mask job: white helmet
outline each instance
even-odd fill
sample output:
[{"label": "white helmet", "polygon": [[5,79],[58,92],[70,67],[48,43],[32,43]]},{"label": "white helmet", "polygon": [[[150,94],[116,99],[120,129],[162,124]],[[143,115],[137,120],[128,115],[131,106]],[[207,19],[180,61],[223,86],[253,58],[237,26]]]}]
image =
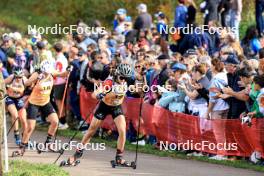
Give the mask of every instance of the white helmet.
[{"label": "white helmet", "polygon": [[48,73],[49,74],[53,72],[54,68],[52,62],[46,59],[47,60],[43,60],[40,65],[40,71],[44,73]]}]

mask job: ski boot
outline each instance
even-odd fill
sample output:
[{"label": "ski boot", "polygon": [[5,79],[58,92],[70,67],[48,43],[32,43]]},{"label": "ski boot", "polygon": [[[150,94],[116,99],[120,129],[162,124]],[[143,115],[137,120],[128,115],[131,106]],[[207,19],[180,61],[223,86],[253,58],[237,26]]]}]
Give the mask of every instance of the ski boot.
[{"label": "ski boot", "polygon": [[25,152],[27,144],[21,143],[20,147],[19,145],[19,150],[13,151],[11,156],[14,157],[23,156]]},{"label": "ski boot", "polygon": [[124,160],[122,155],[124,154],[117,152],[117,154],[115,160],[112,160],[110,161],[112,168],[115,168],[116,166],[121,167],[133,167],[131,168],[136,169],[136,165],[135,162],[128,162]]},{"label": "ski boot", "polygon": [[19,133],[15,133],[14,136],[16,145],[19,146],[20,146],[21,142],[21,139]]}]

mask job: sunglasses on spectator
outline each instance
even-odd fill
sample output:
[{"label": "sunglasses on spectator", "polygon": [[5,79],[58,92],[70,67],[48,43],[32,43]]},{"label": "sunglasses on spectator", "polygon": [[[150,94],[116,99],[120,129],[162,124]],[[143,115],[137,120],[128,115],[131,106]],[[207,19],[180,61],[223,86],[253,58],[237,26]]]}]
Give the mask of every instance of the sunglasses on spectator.
[{"label": "sunglasses on spectator", "polygon": [[135,68],[142,68],[140,67],[142,66],[139,65],[135,66]]},{"label": "sunglasses on spectator", "polygon": [[123,76],[119,76],[119,79],[122,80],[126,80],[126,77]]}]

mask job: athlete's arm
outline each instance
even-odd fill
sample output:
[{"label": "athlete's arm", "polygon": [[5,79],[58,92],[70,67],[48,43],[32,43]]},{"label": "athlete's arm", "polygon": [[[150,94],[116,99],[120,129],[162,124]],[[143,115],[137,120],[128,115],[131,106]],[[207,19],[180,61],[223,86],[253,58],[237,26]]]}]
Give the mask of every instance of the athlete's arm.
[{"label": "athlete's arm", "polygon": [[4,80],[4,82],[6,85],[11,83],[14,78],[14,75],[13,74],[11,75]]},{"label": "athlete's arm", "polygon": [[29,79],[25,81],[25,85],[26,87],[31,85],[37,81],[39,74],[36,72],[34,72],[30,77]]}]

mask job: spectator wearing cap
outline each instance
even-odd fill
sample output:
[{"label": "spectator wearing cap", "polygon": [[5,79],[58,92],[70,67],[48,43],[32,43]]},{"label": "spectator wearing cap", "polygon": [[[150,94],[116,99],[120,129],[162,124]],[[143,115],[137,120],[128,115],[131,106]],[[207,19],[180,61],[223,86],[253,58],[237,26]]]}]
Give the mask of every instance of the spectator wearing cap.
[{"label": "spectator wearing cap", "polygon": [[175,63],[171,68],[171,69],[173,73],[173,79],[178,83],[176,87],[176,90],[162,93],[162,95],[159,101],[159,105],[164,108],[168,109],[173,112],[179,112],[184,113],[186,105],[185,104],[185,97],[186,95],[182,88],[183,84],[186,84],[185,76],[186,72],[186,68],[187,69],[185,65],[180,63]]},{"label": "spectator wearing cap", "polygon": [[85,79],[85,74],[87,69],[86,68],[88,64],[88,58],[87,53],[80,48],[79,47],[78,58],[79,56],[80,71],[80,75],[77,87],[77,91],[78,95],[80,93],[80,89],[82,85],[85,86],[84,77]]},{"label": "spectator wearing cap", "polygon": [[127,16],[127,12],[126,9],[122,8],[121,8],[117,10],[114,22],[114,31],[118,33],[116,34],[122,34],[125,30],[125,24]]},{"label": "spectator wearing cap", "polygon": [[3,42],[1,45],[1,49],[4,53],[6,57],[6,61],[3,62],[3,63],[5,66],[9,74],[13,73],[12,72],[12,68],[15,56],[15,46],[12,39],[9,34],[5,34],[7,33],[3,34],[2,38]]},{"label": "spectator wearing cap", "polygon": [[157,22],[156,27],[158,32],[163,39],[168,41],[168,31],[167,33],[168,26],[165,14],[162,12],[157,12],[159,13],[155,14],[156,19],[157,17]]},{"label": "spectator wearing cap", "polygon": [[[241,107],[241,111],[244,112],[249,112],[252,107],[253,104],[249,100],[251,89],[253,85],[253,79],[256,74],[255,70],[250,67],[245,67],[243,68],[242,68],[237,71],[237,75],[238,75],[241,81],[240,84],[242,90],[240,91],[235,91],[231,88],[230,87],[226,88],[223,88],[223,92],[231,97],[232,97],[237,100],[243,101],[244,102],[246,106],[244,110],[238,103],[237,105],[239,108]],[[232,107],[232,103],[231,106],[229,107]],[[239,115],[240,117],[240,114]]]},{"label": "spectator wearing cap", "polygon": [[167,65],[170,59],[171,58],[167,55],[163,54],[161,55],[156,59],[158,59],[158,63],[160,67],[160,72],[159,72],[157,81],[158,85],[163,86],[161,85],[165,85],[165,83],[169,78],[168,70]]},{"label": "spectator wearing cap", "polygon": [[152,18],[150,14],[148,13],[147,9],[147,5],[143,3],[142,3],[138,5],[137,8],[139,15],[136,19],[134,25],[134,29],[138,31],[138,32],[142,30],[145,31],[151,28],[152,22]]},{"label": "spectator wearing cap", "polygon": [[[223,91],[228,89],[232,89],[234,92],[238,92],[242,91],[245,87],[241,85],[240,84],[241,81],[237,71],[238,68],[237,68],[240,63],[235,54],[229,54],[227,58],[224,62],[225,64],[225,68],[227,72],[228,83],[228,87],[227,89],[223,89]],[[241,113],[243,112],[246,107],[246,105],[244,101],[241,101],[241,100],[234,97],[231,97],[226,99],[227,103],[228,102],[230,109],[228,114],[228,118],[231,119],[235,119],[239,118]]]},{"label": "spectator wearing cap", "polygon": [[174,23],[174,27],[178,28],[181,27],[185,27],[187,22],[187,13],[188,11],[186,6],[185,5],[185,0],[178,0],[179,4],[176,8],[175,10]]}]

